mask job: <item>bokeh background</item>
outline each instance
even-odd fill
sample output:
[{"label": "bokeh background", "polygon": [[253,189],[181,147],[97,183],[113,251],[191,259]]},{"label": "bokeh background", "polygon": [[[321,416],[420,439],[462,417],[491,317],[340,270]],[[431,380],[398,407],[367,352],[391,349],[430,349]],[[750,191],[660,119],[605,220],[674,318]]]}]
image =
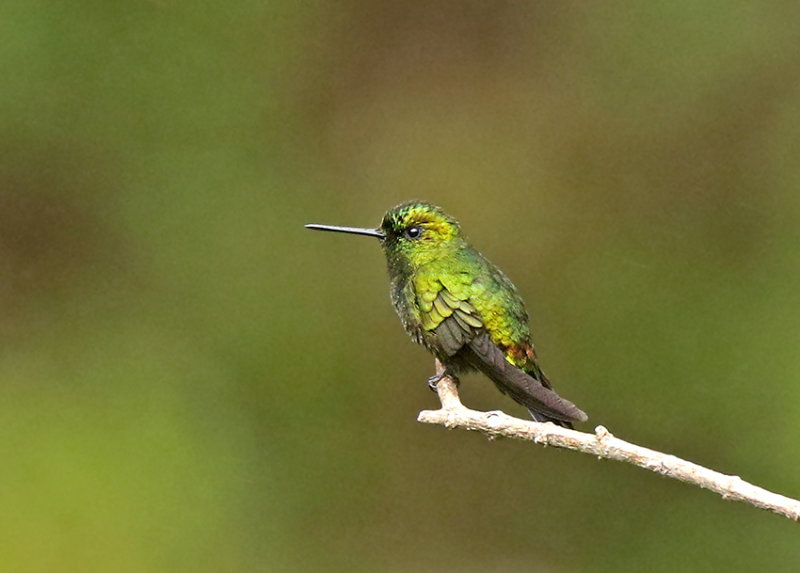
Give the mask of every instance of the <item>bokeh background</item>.
[{"label": "bokeh background", "polygon": [[[559,391],[589,412],[590,418],[623,438],[664,450],[792,496],[800,496],[800,71],[797,3],[363,2],[10,2],[0,6],[0,337],[0,570],[18,571],[334,571],[798,571],[800,530],[791,521],[619,463],[417,424],[417,411],[438,405],[425,383],[433,368],[430,356],[407,340],[390,306],[382,253],[370,239],[310,233],[304,222],[375,226],[386,209],[409,198],[433,200],[460,219],[472,241],[511,276],[528,302],[540,358]],[[525,413],[480,377],[467,377],[461,395],[472,407]]]}]

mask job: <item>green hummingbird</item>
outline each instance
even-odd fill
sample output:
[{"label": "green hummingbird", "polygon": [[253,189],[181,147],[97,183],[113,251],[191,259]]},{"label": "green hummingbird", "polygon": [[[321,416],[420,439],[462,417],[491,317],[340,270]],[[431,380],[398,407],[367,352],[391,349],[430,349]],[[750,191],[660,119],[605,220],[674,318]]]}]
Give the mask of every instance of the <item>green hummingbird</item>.
[{"label": "green hummingbird", "polygon": [[[391,299],[405,329],[413,340],[427,348],[445,366],[445,374],[455,378],[459,373],[478,370],[491,379],[500,391],[528,409],[535,420],[541,422],[550,421],[566,427],[588,419],[585,413],[555,392],[537,362],[524,303],[510,279],[497,267],[470,245],[456,220],[434,205],[425,202],[413,201],[401,204],[386,213],[377,229],[332,226],[311,224],[305,228],[370,236],[379,239],[386,257],[391,286]],[[429,384],[433,389],[442,375],[429,378]]]}]

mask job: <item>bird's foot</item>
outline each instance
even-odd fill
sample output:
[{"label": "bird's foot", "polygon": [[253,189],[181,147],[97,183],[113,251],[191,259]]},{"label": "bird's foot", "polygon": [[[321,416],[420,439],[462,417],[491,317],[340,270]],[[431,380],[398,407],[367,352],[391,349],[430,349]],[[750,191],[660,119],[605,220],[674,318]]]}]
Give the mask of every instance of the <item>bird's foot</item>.
[{"label": "bird's foot", "polygon": [[429,377],[427,381],[430,389],[435,392],[437,391],[437,385],[441,379],[447,377],[451,379],[458,386],[460,383],[459,379],[455,376],[445,371],[446,372]]}]

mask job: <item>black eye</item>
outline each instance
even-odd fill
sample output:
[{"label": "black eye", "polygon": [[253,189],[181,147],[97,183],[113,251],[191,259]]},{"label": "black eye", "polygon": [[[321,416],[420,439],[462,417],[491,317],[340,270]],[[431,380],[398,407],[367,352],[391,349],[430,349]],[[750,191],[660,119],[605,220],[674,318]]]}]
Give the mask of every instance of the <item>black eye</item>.
[{"label": "black eye", "polygon": [[410,239],[416,239],[420,237],[422,233],[422,228],[419,226],[412,226],[405,230],[405,236]]}]

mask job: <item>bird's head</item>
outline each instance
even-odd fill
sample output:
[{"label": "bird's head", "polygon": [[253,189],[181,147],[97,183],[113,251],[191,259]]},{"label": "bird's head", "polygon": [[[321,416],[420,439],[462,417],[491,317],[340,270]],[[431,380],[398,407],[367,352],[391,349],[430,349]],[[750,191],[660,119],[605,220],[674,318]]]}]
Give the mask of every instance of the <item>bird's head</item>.
[{"label": "bird's head", "polygon": [[401,204],[386,213],[378,230],[383,234],[382,245],[391,266],[392,262],[403,262],[411,268],[415,268],[451,253],[462,242],[461,231],[459,223],[436,206],[425,202],[414,201]]},{"label": "bird's head", "polygon": [[306,225],[306,228],[371,236],[379,239],[386,255],[390,273],[407,273],[427,263],[450,254],[464,244],[459,223],[436,206],[429,203],[418,201],[410,201],[396,206],[385,214],[380,225],[377,229],[332,226],[326,225]]}]

